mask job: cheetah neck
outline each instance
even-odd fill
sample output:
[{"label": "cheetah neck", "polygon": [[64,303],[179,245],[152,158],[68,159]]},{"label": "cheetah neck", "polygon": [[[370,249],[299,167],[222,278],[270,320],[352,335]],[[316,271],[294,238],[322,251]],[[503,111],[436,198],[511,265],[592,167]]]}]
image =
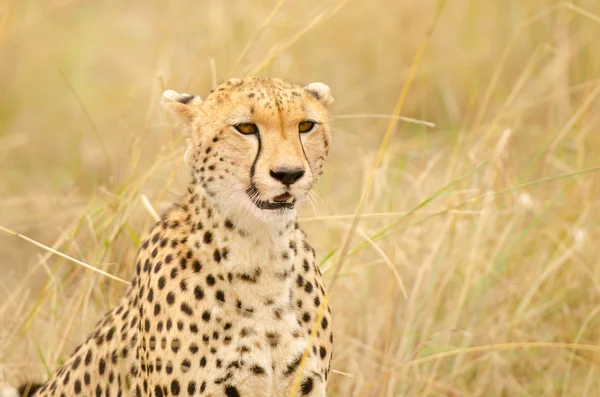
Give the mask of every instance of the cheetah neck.
[{"label": "cheetah neck", "polygon": [[294,217],[284,222],[267,224],[261,221],[242,219],[240,214],[226,214],[205,195],[201,188],[192,186],[182,205],[188,205],[192,218],[190,234],[190,242],[198,247],[206,247],[212,244],[220,248],[215,248],[214,257],[220,259],[225,271],[250,272],[260,268],[284,272],[290,268],[295,256],[294,250],[289,247],[296,245],[298,225]]},{"label": "cheetah neck", "polygon": [[181,259],[185,264],[184,269],[178,274],[191,282],[210,274],[214,282],[223,284],[222,291],[225,295],[235,296],[249,305],[255,310],[266,302],[271,302],[276,305],[289,305],[298,249],[302,242],[297,223],[292,222],[266,230],[247,229],[240,226],[236,219],[224,214],[196,189],[189,189],[188,193],[166,213],[163,221],[159,227],[166,229],[167,234],[177,238]]}]

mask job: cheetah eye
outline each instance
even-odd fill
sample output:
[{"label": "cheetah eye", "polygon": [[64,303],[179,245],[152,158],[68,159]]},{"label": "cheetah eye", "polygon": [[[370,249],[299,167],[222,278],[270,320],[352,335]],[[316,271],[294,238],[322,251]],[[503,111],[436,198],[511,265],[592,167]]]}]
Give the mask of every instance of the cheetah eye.
[{"label": "cheetah eye", "polygon": [[298,129],[300,133],[307,133],[311,131],[314,128],[315,122],[308,120],[304,120],[306,121],[301,121],[298,125]]},{"label": "cheetah eye", "polygon": [[234,126],[235,129],[242,134],[247,135],[254,135],[258,134],[259,131],[257,125],[253,123],[243,123],[235,125]]}]

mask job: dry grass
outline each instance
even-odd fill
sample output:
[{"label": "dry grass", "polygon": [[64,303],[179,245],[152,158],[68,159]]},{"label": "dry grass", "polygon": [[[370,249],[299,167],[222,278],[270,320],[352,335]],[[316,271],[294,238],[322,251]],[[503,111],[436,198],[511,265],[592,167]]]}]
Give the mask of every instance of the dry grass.
[{"label": "dry grass", "polygon": [[[268,1],[121,1],[46,0],[42,1],[6,1],[0,5],[0,225],[118,277],[129,280],[139,237],[159,212],[183,190],[187,182],[181,139],[155,104],[162,86],[205,94],[216,80],[243,73],[276,75],[301,82],[326,81],[336,93],[334,150],[319,188],[322,204],[303,210],[302,222],[318,252],[328,284],[341,263],[331,297],[336,337],[334,368],[330,396],[591,396],[600,394],[600,204],[600,98],[600,3],[596,0],[574,2],[453,0],[446,2],[402,107],[401,116],[436,123],[433,127],[400,119],[391,131],[378,171],[373,169],[391,115],[438,4],[434,0]],[[0,377],[15,383],[26,378],[43,378],[62,362],[124,290],[124,285],[4,232],[0,236]],[[354,224],[360,199],[365,196],[360,221]]]}]

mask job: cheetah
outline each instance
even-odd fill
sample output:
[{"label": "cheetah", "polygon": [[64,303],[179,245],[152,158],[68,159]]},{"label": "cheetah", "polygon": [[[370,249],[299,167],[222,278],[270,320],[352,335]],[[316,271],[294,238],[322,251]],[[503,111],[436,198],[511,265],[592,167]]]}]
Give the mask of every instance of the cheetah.
[{"label": "cheetah", "polygon": [[315,253],[296,220],[296,207],[308,200],[309,192],[322,173],[331,142],[329,108],[333,100],[329,87],[320,82],[299,86],[277,78],[261,77],[229,78],[203,99],[196,95],[165,91],[161,102],[186,137],[185,162],[190,166],[192,177],[188,190],[149,231],[137,254],[134,276],[124,296],[57,372],[34,392],[35,397],[97,396],[178,396],[249,397],[326,396],[333,341],[330,310],[322,276],[315,262]]}]

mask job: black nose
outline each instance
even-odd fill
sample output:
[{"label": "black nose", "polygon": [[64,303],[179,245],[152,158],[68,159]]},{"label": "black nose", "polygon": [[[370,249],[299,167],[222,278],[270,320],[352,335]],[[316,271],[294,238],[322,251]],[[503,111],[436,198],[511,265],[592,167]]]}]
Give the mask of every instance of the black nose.
[{"label": "black nose", "polygon": [[270,175],[275,179],[279,181],[288,186],[294,183],[298,180],[304,175],[305,171],[301,168],[292,169],[284,168],[279,168],[275,170],[270,170]]}]

